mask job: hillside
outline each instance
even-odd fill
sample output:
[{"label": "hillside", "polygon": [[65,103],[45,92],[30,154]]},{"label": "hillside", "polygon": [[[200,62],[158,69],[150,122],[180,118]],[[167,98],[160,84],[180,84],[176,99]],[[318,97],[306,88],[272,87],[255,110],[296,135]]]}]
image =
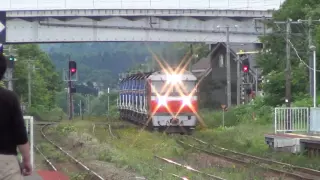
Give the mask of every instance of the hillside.
[{"label": "hillside", "polygon": [[135,42],[108,42],[104,43],[74,43],[52,44],[42,44],[40,48],[47,52],[53,61],[58,71],[61,72],[63,68],[67,68],[67,61],[70,55],[71,59],[76,61],[78,66],[79,78],[81,82],[94,81],[103,83],[105,88],[115,85],[118,79],[118,74],[127,70],[138,64],[146,63],[145,60],[152,60],[151,55],[146,45],[155,53],[163,55],[169,61],[176,61],[184,54],[185,50],[176,47],[174,43],[165,43],[157,42],[153,43]]}]

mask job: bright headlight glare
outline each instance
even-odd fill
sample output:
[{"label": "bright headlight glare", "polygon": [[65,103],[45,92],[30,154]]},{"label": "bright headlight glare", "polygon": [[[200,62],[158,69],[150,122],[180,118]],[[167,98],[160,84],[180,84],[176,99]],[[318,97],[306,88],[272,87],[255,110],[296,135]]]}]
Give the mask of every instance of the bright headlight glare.
[{"label": "bright headlight glare", "polygon": [[186,96],[184,97],[183,98],[183,105],[191,105],[191,101],[190,97]]},{"label": "bright headlight glare", "polygon": [[176,82],[180,82],[181,80],[181,76],[178,74],[170,74],[172,75],[167,75],[167,81],[170,82],[175,83]]},{"label": "bright headlight glare", "polygon": [[167,98],[164,96],[159,96],[158,99],[158,105],[161,105],[159,106],[163,105],[167,105]]}]

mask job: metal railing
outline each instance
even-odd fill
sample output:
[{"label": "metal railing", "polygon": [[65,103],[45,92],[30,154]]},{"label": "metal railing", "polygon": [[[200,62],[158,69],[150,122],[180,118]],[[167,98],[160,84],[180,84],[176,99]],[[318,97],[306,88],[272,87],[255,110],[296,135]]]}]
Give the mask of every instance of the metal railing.
[{"label": "metal railing", "polygon": [[27,133],[29,134],[30,150],[30,155],[32,168],[34,168],[34,148],[33,150],[34,144],[34,131],[33,127],[34,123],[34,119],[33,116],[23,116],[24,120],[25,120]]},{"label": "metal railing", "polygon": [[274,121],[275,134],[280,132],[282,133],[291,132],[309,132],[310,128],[309,126],[310,124],[310,109],[307,107],[277,107],[279,108],[275,108]]},{"label": "metal railing", "polygon": [[310,108],[310,133],[314,133],[319,134],[320,132],[320,108],[318,107],[314,108]]}]

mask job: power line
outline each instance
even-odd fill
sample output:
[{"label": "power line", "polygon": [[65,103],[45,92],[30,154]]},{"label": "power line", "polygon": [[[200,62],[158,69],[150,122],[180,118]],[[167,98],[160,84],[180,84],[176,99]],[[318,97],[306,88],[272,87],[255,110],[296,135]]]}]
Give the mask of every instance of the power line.
[{"label": "power line", "polygon": [[[287,26],[287,32],[285,40],[286,40],[287,64],[286,62],[286,102],[288,107],[290,106],[291,90],[291,82],[290,84],[291,73],[290,69],[288,67],[292,68],[291,67],[290,54],[290,47],[294,50],[300,62],[304,65],[309,69],[309,89],[310,93],[313,98],[314,107],[316,107],[316,72],[319,72],[319,70],[316,70],[316,55],[315,47],[313,44],[312,34],[312,30],[311,27],[313,22],[320,22],[320,20],[313,20],[310,18],[307,20],[303,20],[293,21],[289,18],[286,22],[275,22],[275,23],[280,30],[280,28],[278,24],[283,24],[285,23]],[[309,49],[314,52],[313,53],[309,55],[309,65],[304,62],[301,58],[297,50],[293,44],[290,39],[291,28],[291,24],[300,24],[304,22],[308,22],[308,39]],[[309,66],[313,66],[315,68],[313,68]]]}]

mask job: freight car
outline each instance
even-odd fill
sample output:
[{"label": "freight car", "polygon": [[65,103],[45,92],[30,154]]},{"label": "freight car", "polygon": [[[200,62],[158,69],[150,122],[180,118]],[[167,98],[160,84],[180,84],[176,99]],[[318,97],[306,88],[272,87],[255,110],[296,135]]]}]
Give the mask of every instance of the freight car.
[{"label": "freight car", "polygon": [[120,115],[123,120],[127,120],[136,123],[142,124],[154,130],[164,130],[168,133],[172,133],[191,134],[195,127],[197,122],[197,119],[196,115],[198,107],[197,101],[196,88],[197,79],[189,70],[179,74],[169,74],[164,71],[156,71],[154,72],[133,74],[128,76],[120,81],[120,88],[118,101],[117,103]]}]

